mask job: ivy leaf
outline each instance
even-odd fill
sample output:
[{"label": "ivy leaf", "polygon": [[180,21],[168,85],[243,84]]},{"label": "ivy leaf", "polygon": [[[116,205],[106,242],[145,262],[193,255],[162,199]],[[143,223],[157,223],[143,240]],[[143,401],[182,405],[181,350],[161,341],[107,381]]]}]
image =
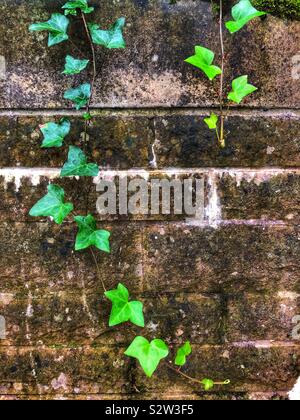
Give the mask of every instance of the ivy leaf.
[{"label": "ivy leaf", "polygon": [[214,60],[215,54],[210,50],[201,46],[196,46],[195,49],[195,55],[188,58],[184,61],[196,67],[201,69],[207,76],[210,80],[213,80],[217,75],[222,74],[222,70],[218,67],[212,64]]},{"label": "ivy leaf", "polygon": [[73,204],[69,203],[64,203],[64,198],[65,194],[63,189],[59,186],[52,184],[48,186],[48,194],[35,204],[31,210],[29,214],[34,217],[42,216],[47,217],[51,216],[57,224],[62,224],[63,220],[74,210]]},{"label": "ivy leaf", "polygon": [[91,95],[91,85],[88,83],[84,84],[83,84],[76,88],[67,90],[64,95],[64,99],[70,100],[74,103],[77,110],[87,105]]},{"label": "ivy leaf", "polygon": [[210,129],[214,130],[217,129],[218,117],[216,114],[212,113],[209,118],[205,118],[204,121]]},{"label": "ivy leaf", "polygon": [[89,62],[89,60],[84,60],[76,59],[69,55],[67,55],[66,58],[65,68],[63,72],[63,74],[70,75],[78,74],[86,68]]},{"label": "ivy leaf", "polygon": [[125,49],[126,45],[124,40],[122,31],[125,25],[125,18],[121,17],[113,24],[109,30],[104,30],[100,29],[99,25],[95,24],[89,24],[89,28],[92,39],[95,44],[103,46],[109,49]]},{"label": "ivy leaf", "polygon": [[111,235],[109,231],[105,230],[97,230],[96,221],[92,215],[85,216],[77,216],[74,218],[79,228],[79,231],[77,235],[76,240],[75,249],[76,251],[85,249],[91,246],[94,246],[103,252],[110,253],[110,244],[109,239]]},{"label": "ivy leaf", "polygon": [[232,16],[235,21],[230,21],[225,24],[227,28],[231,34],[236,32],[243,28],[247,23],[253,19],[267,14],[266,12],[259,11],[251,5],[251,1],[247,0],[239,0],[241,1],[232,8]]},{"label": "ivy leaf", "polygon": [[39,127],[44,136],[43,142],[41,146],[42,148],[61,147],[63,144],[64,138],[68,135],[70,131],[71,125],[69,120],[63,117],[58,124],[53,122],[49,122]]},{"label": "ivy leaf", "polygon": [[62,168],[60,176],[62,177],[79,176],[89,176],[94,177],[99,174],[99,169],[97,164],[87,162],[87,158],[84,153],[81,149],[75,146],[70,146],[68,155],[68,159]]},{"label": "ivy leaf", "polygon": [[191,354],[192,350],[190,343],[191,342],[186,342],[183,346],[178,349],[175,361],[175,364],[178,366],[184,366],[186,362],[186,357]]},{"label": "ivy leaf", "polygon": [[232,89],[233,89],[228,95],[228,99],[238,104],[240,104],[243,99],[250,94],[258,90],[259,89],[254,86],[248,83],[248,76],[246,75],[247,76],[242,76],[233,80],[232,85]]},{"label": "ivy leaf", "polygon": [[92,118],[92,116],[90,112],[85,112],[83,115],[83,119],[86,121],[90,121]]},{"label": "ivy leaf", "polygon": [[57,44],[69,39],[67,32],[68,27],[69,23],[69,19],[62,14],[56,13],[51,15],[51,19],[46,22],[43,22],[32,24],[29,28],[30,31],[42,31],[47,30],[49,33],[48,46],[50,47]]},{"label": "ivy leaf", "polygon": [[169,353],[168,346],[162,340],[158,339],[152,340],[150,344],[146,338],[139,336],[134,339],[134,340],[127,350],[125,351],[125,355],[135,358],[139,360],[141,366],[148,377],[151,377],[157,368],[159,364],[162,359],[167,357]]},{"label": "ivy leaf", "polygon": [[208,391],[214,388],[215,384],[211,379],[205,379],[201,382],[203,386],[205,391]]},{"label": "ivy leaf", "polygon": [[117,288],[117,289],[106,292],[105,295],[113,303],[109,323],[110,327],[129,321],[136,325],[140,327],[145,327],[143,309],[143,304],[138,301],[133,301],[129,302],[129,293],[127,288],[120,283]]},{"label": "ivy leaf", "polygon": [[72,15],[76,16],[77,14],[77,9],[80,9],[83,13],[88,14],[93,12],[94,10],[94,8],[93,7],[89,7],[87,0],[78,0],[74,1],[68,1],[63,7],[62,5],[62,9],[65,9],[65,15]]}]

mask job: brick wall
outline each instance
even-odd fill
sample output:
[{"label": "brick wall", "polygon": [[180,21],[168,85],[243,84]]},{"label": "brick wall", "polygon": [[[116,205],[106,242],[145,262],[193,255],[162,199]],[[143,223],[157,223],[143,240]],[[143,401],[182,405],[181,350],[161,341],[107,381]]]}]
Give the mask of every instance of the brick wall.
[{"label": "brick wall", "polygon": [[[73,253],[75,229],[66,223],[61,228],[47,221],[28,218],[28,210],[44,193],[50,179],[62,184],[79,211],[95,211],[95,187],[92,181],[56,180],[59,168],[65,161],[67,149],[41,151],[38,124],[67,115],[72,120],[72,134],[66,144],[82,144],[82,126],[81,117],[62,100],[63,91],[72,85],[72,79],[60,74],[66,53],[78,54],[68,42],[47,50],[46,35],[27,33],[29,23],[49,18],[50,13],[59,10],[60,1],[0,0],[0,249],[0,315],[6,320],[7,336],[0,340],[0,399],[72,398],[76,399],[121,398],[261,399],[286,398],[299,376],[300,345],[292,336],[294,316],[300,315],[300,227],[299,223],[300,191],[300,77],[293,67],[300,52],[300,23],[272,18],[252,23],[233,37],[226,34],[227,65],[226,86],[236,75],[247,74],[259,91],[248,99],[243,106],[231,109],[226,124],[228,139],[226,149],[220,150],[202,120],[218,102],[217,91],[195,70],[182,62],[199,43],[218,51],[218,23],[212,16],[209,2],[182,0],[171,6],[168,0],[99,2],[95,20],[105,26],[121,15],[127,16],[126,36],[128,47],[124,52],[98,50],[97,56],[100,67],[93,106],[96,114],[89,131],[89,153],[104,168],[126,174],[134,168],[137,173],[167,177],[185,174],[199,174],[204,178],[207,191],[206,216],[204,223],[196,225],[176,218],[123,218],[98,221],[112,231],[112,252],[110,256],[101,255],[100,273],[109,288],[121,281],[145,303],[147,324],[143,334],[149,338],[162,337],[172,346],[190,339],[194,350],[185,371],[193,376],[232,380],[231,386],[207,394],[162,366],[151,381],[145,377],[135,362],[124,357],[122,353],[139,329],[123,327],[108,329],[109,304],[102,298],[102,291],[90,253]],[[83,49],[84,37],[78,23],[72,26],[73,36]],[[76,78],[77,83],[84,80],[84,74]]]}]

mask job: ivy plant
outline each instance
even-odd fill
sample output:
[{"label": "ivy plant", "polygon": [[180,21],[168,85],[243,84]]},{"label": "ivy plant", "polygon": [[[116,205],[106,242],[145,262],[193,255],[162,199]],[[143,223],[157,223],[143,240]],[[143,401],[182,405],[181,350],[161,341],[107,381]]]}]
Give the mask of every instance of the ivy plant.
[{"label": "ivy plant", "polygon": [[[186,62],[202,70],[211,82],[218,76],[220,76],[220,91],[219,89],[220,111],[218,116],[214,112],[208,117],[203,120],[209,129],[215,131],[219,144],[223,149],[226,145],[224,127],[224,122],[227,115],[224,109],[227,104],[224,99],[224,81],[225,59],[225,53],[223,27],[223,0],[219,0],[220,12],[219,20],[220,20],[219,30],[220,34],[221,58],[221,67],[213,65],[215,55],[214,52],[203,46],[195,46],[195,55],[186,59]],[[232,8],[232,16],[233,20],[226,22],[225,26],[232,35],[240,30],[253,19],[266,15],[266,12],[262,12],[253,7],[250,0],[239,0]],[[228,108],[231,103],[239,104],[249,95],[258,90],[256,87],[248,83],[248,75],[242,75],[232,81],[232,91],[228,93],[227,97],[228,103]]]},{"label": "ivy plant", "polygon": [[[90,7],[87,0],[67,1],[62,7],[63,13],[54,13],[46,23],[35,23],[30,26],[30,31],[45,31],[49,32],[48,46],[53,46],[69,39],[68,28],[72,23],[71,19],[80,17],[85,31],[92,57],[78,58],[69,54],[65,57],[63,74],[67,76],[76,75],[85,71],[91,66],[92,70],[91,78],[79,86],[69,88],[64,94],[64,99],[71,102],[81,114],[84,127],[84,147],[87,143],[89,124],[93,117],[91,111],[91,103],[93,96],[97,72],[96,63],[96,45],[108,49],[124,49],[126,45],[123,33],[125,25],[125,18],[121,17],[107,30],[101,28],[97,23],[87,22],[86,15],[90,16],[94,9]],[[92,214],[82,215],[76,214],[73,203],[66,202],[64,188],[51,183],[48,187],[48,193],[33,206],[29,213],[33,217],[50,217],[56,224],[61,224],[65,221],[75,223],[77,231],[74,247],[76,252],[90,250],[98,270],[99,268],[98,260],[94,250],[109,254],[111,250],[111,232],[104,229],[98,229],[97,221]],[[125,285],[119,283],[115,289],[107,290],[99,271],[99,279],[104,290],[104,295],[111,303],[111,311],[108,323],[110,327],[115,327],[121,324],[129,322],[140,328],[145,328],[144,304],[140,301],[131,299],[129,291]],[[125,352],[126,356],[137,359],[148,378],[152,376],[160,364],[170,353],[169,347],[165,341],[159,338],[155,338],[150,341],[142,336],[137,336]],[[96,177],[99,173],[98,163],[91,162],[83,149],[74,145],[69,145],[68,156],[60,172],[60,177]],[[66,148],[65,139],[72,131],[71,123],[68,118],[63,118],[58,122],[49,121],[39,127],[44,137],[40,148]],[[191,344],[187,342],[178,350],[173,364],[165,362],[166,366],[184,378],[196,383],[204,389],[209,390],[215,385],[222,385],[226,382],[214,382],[208,379],[200,380],[188,376],[179,369],[187,363],[187,359],[192,351]],[[196,47],[195,55],[187,61],[199,68],[212,80],[222,72],[220,68],[213,65],[214,53],[202,47]],[[233,96],[240,97],[249,89],[249,85],[240,83],[233,85]],[[219,118],[213,114],[207,122],[212,128],[216,126]]]}]

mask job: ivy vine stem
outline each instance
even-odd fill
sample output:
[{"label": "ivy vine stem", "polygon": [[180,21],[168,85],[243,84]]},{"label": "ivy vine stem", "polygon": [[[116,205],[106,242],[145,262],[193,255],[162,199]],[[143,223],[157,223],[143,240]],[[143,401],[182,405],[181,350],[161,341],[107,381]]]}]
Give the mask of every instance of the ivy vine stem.
[{"label": "ivy vine stem", "polygon": [[224,99],[223,95],[224,81],[225,57],[224,39],[223,36],[223,0],[220,0],[220,6],[219,29],[220,34],[221,56],[221,68],[222,72],[220,76],[220,96],[219,94],[220,100],[220,135],[218,135],[219,143],[220,141],[220,145],[223,149],[225,147],[224,126],[225,115],[224,114]]},{"label": "ivy vine stem", "polygon": [[[203,379],[202,381],[198,379],[192,377],[184,373],[179,369],[175,368],[170,364],[166,362],[163,363],[171,370],[181,376],[190,381],[201,385],[202,387],[203,385]],[[230,380],[225,380],[227,381],[218,382],[214,382],[214,385],[226,385],[230,384]]]},{"label": "ivy vine stem", "polygon": [[[96,58],[96,54],[95,49],[88,26],[85,15],[83,11],[81,11],[81,16],[84,26],[89,42],[92,54],[92,58],[93,74],[91,82],[91,92],[86,108],[86,113],[89,113],[90,111],[91,102],[93,97],[96,78],[97,77]],[[87,134],[88,120],[86,120],[85,123],[84,141],[86,142],[87,138]]]}]

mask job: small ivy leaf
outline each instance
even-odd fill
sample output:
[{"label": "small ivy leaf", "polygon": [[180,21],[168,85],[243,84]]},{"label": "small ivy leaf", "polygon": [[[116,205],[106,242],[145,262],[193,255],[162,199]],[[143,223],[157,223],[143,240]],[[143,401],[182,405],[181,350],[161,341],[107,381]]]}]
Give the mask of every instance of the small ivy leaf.
[{"label": "small ivy leaf", "polygon": [[204,121],[210,129],[214,130],[217,129],[218,117],[216,114],[212,113],[209,118],[205,118]]},{"label": "small ivy leaf", "polygon": [[73,204],[69,203],[64,203],[64,198],[65,194],[63,189],[59,186],[52,184],[48,186],[48,194],[35,204],[30,211],[30,216],[36,217],[40,216],[49,217],[51,216],[57,224],[62,224],[63,220],[74,210]]},{"label": "small ivy leaf", "polygon": [[51,19],[46,22],[32,24],[29,28],[30,31],[42,31],[47,30],[49,33],[48,46],[50,47],[54,45],[58,44],[69,39],[67,32],[68,27],[69,23],[69,19],[62,14],[56,13],[51,15]]},{"label": "small ivy leaf", "polygon": [[68,159],[62,168],[60,176],[62,177],[79,176],[89,176],[94,177],[99,174],[99,169],[97,164],[87,162],[87,158],[84,153],[81,149],[75,146],[70,146],[68,155]]},{"label": "small ivy leaf", "polygon": [[208,391],[214,388],[215,384],[211,379],[205,379],[201,382],[203,386],[205,391]]},{"label": "small ivy leaf", "polygon": [[117,289],[106,292],[105,295],[112,303],[112,309],[109,322],[109,326],[112,327],[125,322],[130,321],[134,324],[140,327],[144,327],[145,325],[143,311],[143,304],[138,301],[129,301],[129,293],[127,288],[120,283],[117,288]]},{"label": "small ivy leaf", "polygon": [[183,346],[178,349],[175,361],[175,364],[178,366],[184,366],[186,362],[186,357],[191,354],[192,350],[190,343],[191,342],[186,342]]},{"label": "small ivy leaf", "polygon": [[126,22],[124,17],[117,20],[112,26],[109,30],[104,30],[100,29],[99,25],[95,24],[89,24],[89,28],[92,39],[95,44],[103,46],[109,49],[122,49],[126,48],[126,44],[124,40],[122,31],[124,27]]},{"label": "small ivy leaf", "polygon": [[89,7],[87,0],[78,0],[74,1],[68,1],[63,7],[62,5],[62,9],[65,9],[65,15],[72,15],[77,16],[77,9],[80,9],[83,13],[88,14],[93,12],[94,11],[94,7]]},{"label": "small ivy leaf", "polygon": [[222,74],[222,70],[218,67],[213,65],[212,64],[214,60],[215,54],[210,50],[201,46],[196,46],[195,49],[195,55],[188,58],[184,61],[196,67],[201,69],[207,76],[210,80],[212,80],[218,75]]},{"label": "small ivy leaf", "polygon": [[76,88],[67,90],[64,95],[64,99],[70,100],[74,103],[77,110],[87,105],[91,95],[91,85],[88,83],[84,84],[83,84]]},{"label": "small ivy leaf", "polygon": [[58,124],[53,122],[49,122],[39,127],[44,136],[44,139],[41,146],[42,148],[61,147],[63,144],[64,138],[68,135],[70,131],[71,125],[69,119],[63,118]]},{"label": "small ivy leaf", "polygon": [[76,59],[69,55],[67,55],[66,58],[65,68],[63,72],[63,74],[70,75],[78,74],[84,70],[87,66],[89,62],[89,60],[84,60]]},{"label": "small ivy leaf", "polygon": [[239,0],[241,1],[232,8],[232,16],[235,21],[230,21],[226,23],[226,27],[230,32],[232,34],[238,31],[245,26],[248,22],[257,17],[259,17],[268,14],[265,12],[259,11],[253,7],[250,0]]},{"label": "small ivy leaf", "polygon": [[158,339],[152,340],[150,344],[146,338],[139,336],[134,339],[134,340],[127,350],[125,351],[125,355],[135,358],[139,360],[141,366],[148,377],[151,377],[157,368],[159,364],[162,359],[167,357],[169,353],[168,346],[162,340]]},{"label": "small ivy leaf", "polygon": [[91,246],[94,246],[103,252],[110,253],[110,244],[109,239],[111,235],[109,231],[105,230],[97,230],[96,221],[92,215],[85,216],[77,216],[74,218],[78,226],[79,230],[76,238],[75,249],[77,251],[85,249]]},{"label": "small ivy leaf", "polygon": [[228,95],[228,99],[238,104],[242,103],[241,102],[245,97],[258,90],[259,89],[254,86],[248,83],[248,76],[246,75],[247,76],[242,76],[233,80],[232,85],[232,89],[233,89]]},{"label": "small ivy leaf", "polygon": [[83,119],[87,121],[90,121],[92,119],[92,115],[88,112],[85,112],[83,115]]}]

